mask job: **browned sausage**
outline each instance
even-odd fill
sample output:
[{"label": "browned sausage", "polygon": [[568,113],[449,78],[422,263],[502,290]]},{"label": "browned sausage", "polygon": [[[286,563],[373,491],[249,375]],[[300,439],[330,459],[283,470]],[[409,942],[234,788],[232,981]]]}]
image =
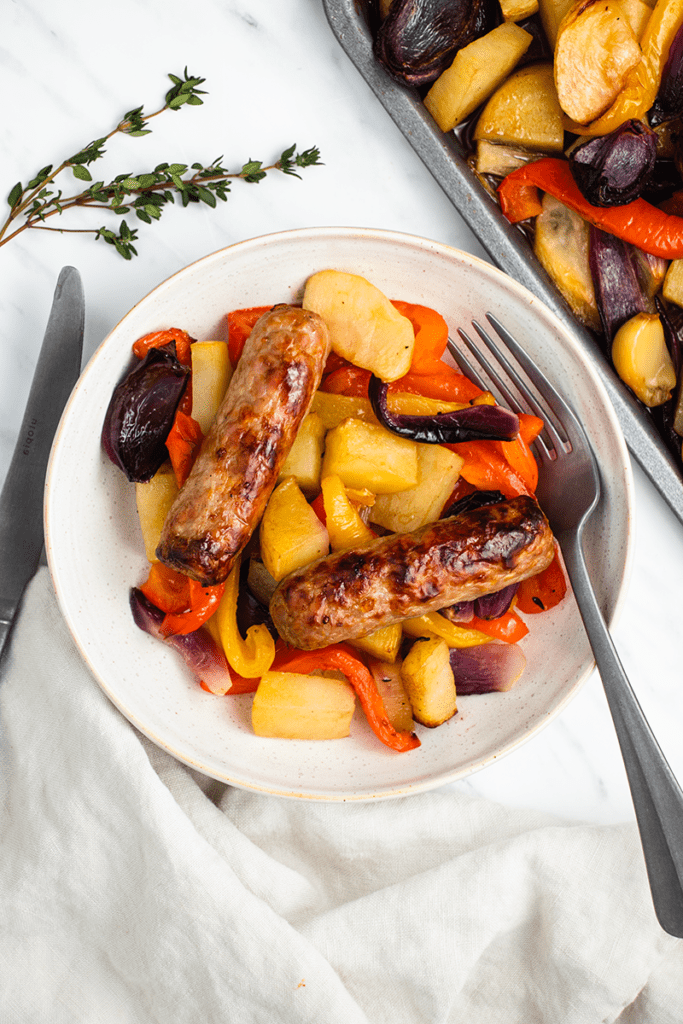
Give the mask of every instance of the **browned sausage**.
[{"label": "browned sausage", "polygon": [[534,498],[522,496],[438,521],[412,533],[384,536],[366,547],[344,551],[322,558],[285,578],[274,592],[270,605],[271,617],[282,638],[298,648],[310,650],[363,636],[379,628],[496,591],[541,571],[553,559],[554,543],[549,524]]},{"label": "browned sausage", "polygon": [[317,313],[279,304],[260,318],[250,334],[222,404],[186,482],[166,518],[157,550],[158,559],[207,586],[225,581],[237,555],[244,548],[261,517],[280,470],[321,379],[330,346],[327,327]]}]

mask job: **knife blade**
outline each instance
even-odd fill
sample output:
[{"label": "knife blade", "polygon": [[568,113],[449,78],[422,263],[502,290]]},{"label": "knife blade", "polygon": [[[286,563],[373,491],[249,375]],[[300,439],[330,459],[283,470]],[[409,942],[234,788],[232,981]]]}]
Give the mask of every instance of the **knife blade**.
[{"label": "knife blade", "polygon": [[43,496],[48,460],[54,436],[66,402],[80,372],[84,327],[84,298],[80,275],[74,267],[64,267],[59,275],[51,310],[20,430],[7,476],[0,497],[0,657],[5,647],[17,609],[27,583],[36,571],[44,543],[43,518]]}]

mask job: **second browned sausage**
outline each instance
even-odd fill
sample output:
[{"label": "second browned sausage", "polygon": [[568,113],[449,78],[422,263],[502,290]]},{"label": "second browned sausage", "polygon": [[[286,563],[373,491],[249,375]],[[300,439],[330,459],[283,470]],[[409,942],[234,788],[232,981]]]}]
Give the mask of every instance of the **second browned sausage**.
[{"label": "second browned sausage", "polygon": [[554,557],[554,539],[547,520],[534,498],[522,496],[438,521],[412,533],[387,535],[362,548],[343,551],[318,560],[285,578],[273,594],[269,612],[278,631],[285,640],[300,649],[311,650],[369,634],[379,628],[496,591],[542,571]]},{"label": "second browned sausage", "polygon": [[327,326],[317,314],[294,306],[278,305],[261,317],[250,334],[211,430],[204,440],[192,470],[165,521],[156,555],[161,561],[207,586],[225,581],[237,555],[244,548],[261,517],[285,459],[321,379],[330,346]]}]

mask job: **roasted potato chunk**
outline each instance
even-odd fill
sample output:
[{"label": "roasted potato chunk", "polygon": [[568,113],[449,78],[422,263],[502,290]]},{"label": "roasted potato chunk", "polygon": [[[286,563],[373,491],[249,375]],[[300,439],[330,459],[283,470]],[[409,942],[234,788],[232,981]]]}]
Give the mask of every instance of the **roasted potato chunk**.
[{"label": "roasted potato chunk", "polygon": [[456,690],[453,673],[450,664],[449,647],[445,640],[438,638],[426,638],[416,640],[402,664],[401,677],[410,701],[415,719],[422,724],[429,727],[436,727],[451,718],[457,712]]},{"label": "roasted potato chunk", "polygon": [[555,82],[560,105],[567,115],[579,124],[587,124],[596,119],[610,107],[624,85],[628,74],[642,59],[642,52],[632,28],[621,7],[619,0],[580,0],[569,11],[559,27],[554,62]]}]

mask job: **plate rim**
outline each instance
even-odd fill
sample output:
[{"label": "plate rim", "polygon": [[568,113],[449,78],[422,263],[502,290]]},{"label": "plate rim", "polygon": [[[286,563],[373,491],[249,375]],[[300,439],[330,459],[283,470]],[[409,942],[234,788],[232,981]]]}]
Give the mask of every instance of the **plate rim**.
[{"label": "plate rim", "polygon": [[336,238],[361,239],[409,246],[465,260],[512,291],[530,307],[540,309],[567,341],[590,379],[592,388],[610,422],[624,478],[626,523],[622,578],[607,625],[612,629],[621,614],[628,591],[634,560],[635,506],[633,473],[629,453],[614,409],[602,381],[566,327],[548,307],[523,285],[491,263],[466,251],[436,240],[395,230],[340,226],[314,226],[277,231],[240,240],[192,261],[160,282],[133,305],[108,332],[92,354],[65,407],[54,438],[46,475],[44,507],[45,546],[49,570],[59,606],[75,645],[94,678],[109,700],[130,723],[157,746],[182,763],[224,783],[246,790],[292,799],[307,799],[330,803],[359,802],[400,797],[427,791],[475,774],[521,747],[558,716],[578,693],[595,669],[595,661],[591,661],[560,700],[532,726],[502,749],[480,759],[474,767],[466,766],[409,784],[382,786],[362,792],[330,792],[309,787],[304,792],[285,786],[268,786],[216,772],[176,749],[121,704],[93,664],[78,634],[78,629],[60,581],[53,547],[51,521],[56,469],[73,406],[98,364],[98,358],[113,336],[141,305],[204,265],[219,261],[228,253],[252,250],[275,243],[309,242],[317,238],[332,241]]}]

